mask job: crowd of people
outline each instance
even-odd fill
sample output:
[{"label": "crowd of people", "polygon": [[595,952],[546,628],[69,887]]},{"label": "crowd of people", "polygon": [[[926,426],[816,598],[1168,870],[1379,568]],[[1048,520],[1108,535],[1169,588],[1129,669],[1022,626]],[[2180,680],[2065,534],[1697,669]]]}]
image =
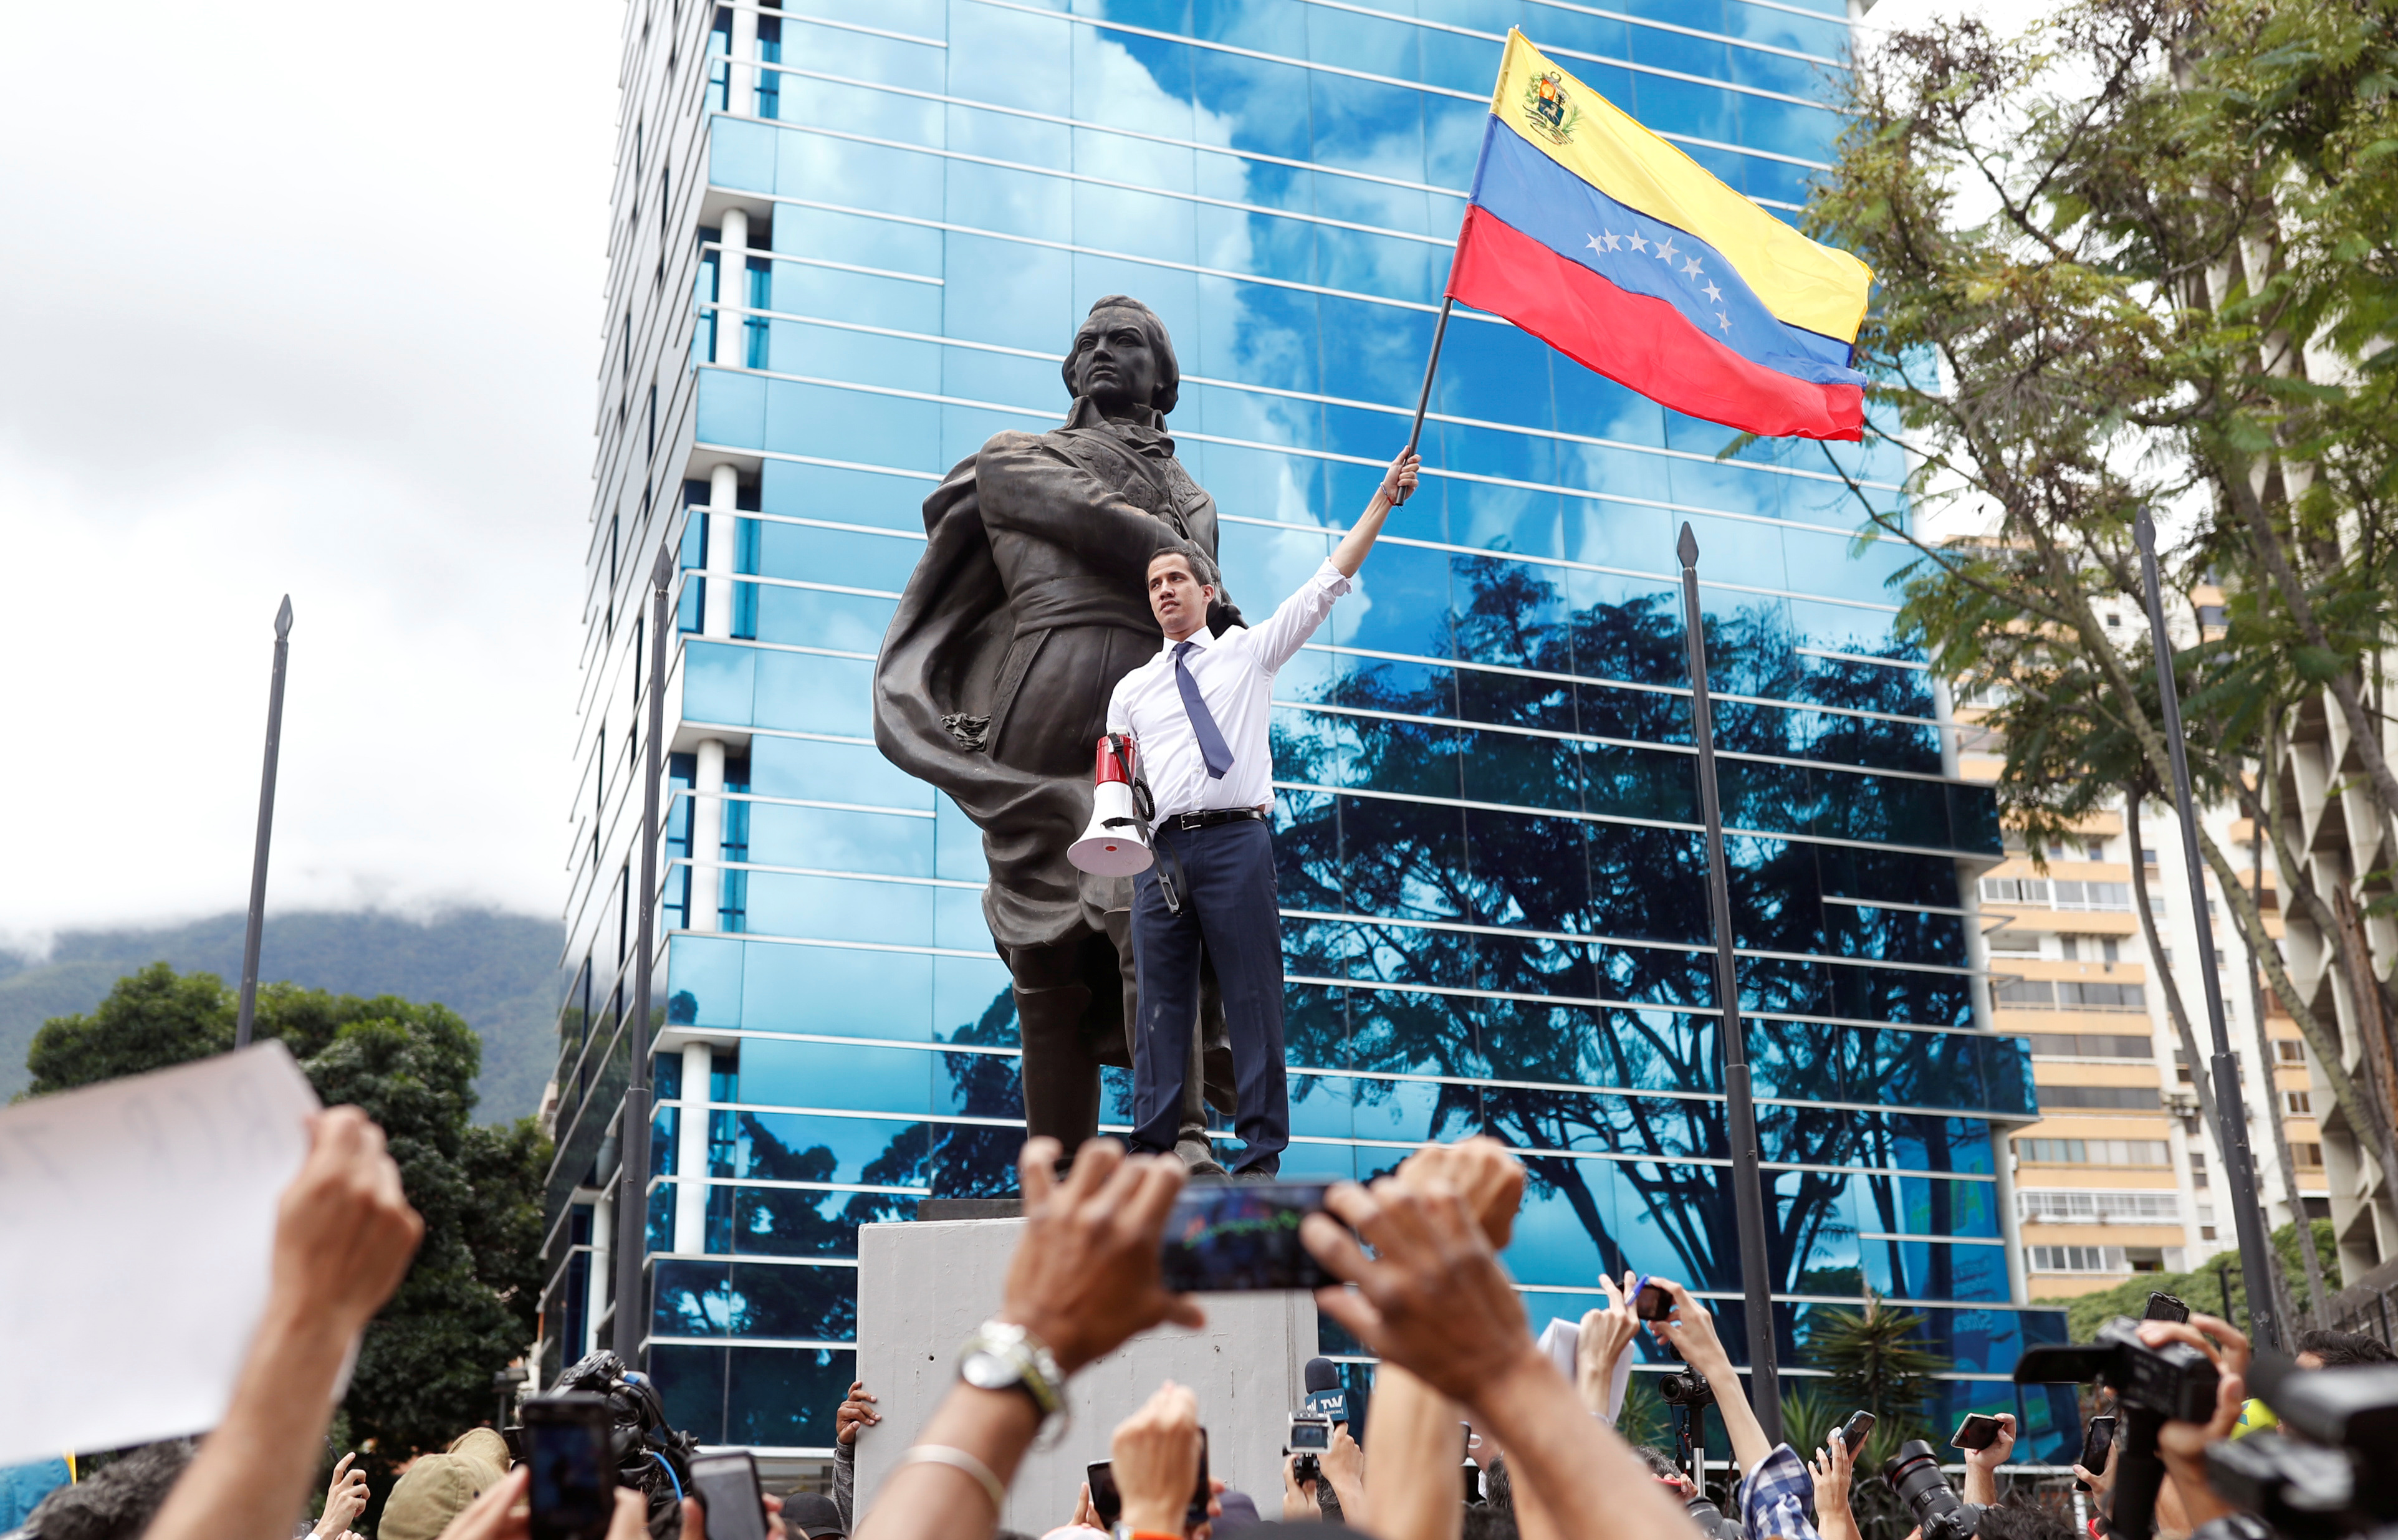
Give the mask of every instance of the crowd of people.
[{"label": "crowd of people", "polygon": [[[1318,1292],[1318,1307],[1381,1359],[1363,1442],[1340,1426],[1308,1475],[1287,1458],[1274,1516],[1219,1479],[1198,1509],[1203,1411],[1191,1389],[1168,1382],[1111,1433],[1116,1540],[1211,1540],[1309,1522],[1317,1540],[1354,1532],[1388,1540],[1647,1540],[1696,1533],[1765,1540],[1863,1540],[1851,1507],[1855,1456],[1836,1432],[1810,1454],[1767,1440],[1706,1306],[1676,1282],[1663,1319],[1636,1319],[1633,1279],[1603,1281],[1609,1304],[1582,1319],[1570,1376],[1536,1346],[1519,1297],[1501,1262],[1524,1192],[1524,1169],[1494,1140],[1426,1146],[1371,1186],[1340,1184],[1302,1226],[1301,1241],[1345,1285]],[[26,1540],[348,1540],[369,1503],[365,1479],[346,1457],[335,1466],[317,1520],[303,1520],[346,1352],[402,1278],[422,1231],[378,1129],[353,1107],[320,1114],[303,1168],[282,1196],[274,1241],[271,1299],[224,1420],[202,1440],[154,1445],[44,1499],[25,1523]],[[1008,1487],[1065,1379],[1152,1326],[1204,1324],[1200,1303],[1161,1284],[1161,1235],[1187,1175],[1174,1157],[1129,1157],[1111,1140],[1086,1143],[1061,1178],[1056,1143],[1031,1139],[1019,1163],[1026,1221],[992,1327],[1026,1344],[1027,1373],[1054,1378],[1044,1395],[959,1381],[923,1423],[861,1515],[855,1479],[857,1440],[884,1422],[874,1395],[857,1383],[838,1410],[833,1492],[764,1495],[765,1525],[779,1540],[1029,1540],[999,1528]],[[384,1504],[376,1540],[532,1540],[528,1474],[497,1433],[480,1427],[410,1465]],[[1738,1478],[1719,1505],[1666,1453],[1618,1436],[1618,1365],[1643,1328],[1713,1386]],[[2247,1416],[2248,1340],[2225,1320],[2144,1321],[2143,1342],[2185,1344],[2214,1361],[2221,1380],[2210,1421],[2166,1423],[2158,1441],[2168,1480],[2157,1505],[2162,1532],[2186,1534],[2232,1512],[2207,1480],[2207,1450]],[[1963,1501],[1985,1506],[1974,1533],[1992,1540],[2075,1540],[2070,1527],[2041,1507],[1999,1499],[1997,1474],[2014,1446],[2014,1418],[2001,1415],[1998,1438],[1964,1457]],[[2372,1339],[2315,1332],[2300,1342],[2302,1369],[2389,1359]],[[653,1525],[642,1496],[619,1489],[606,1540],[647,1540]],[[1088,1490],[1044,1540],[1111,1540]],[[2080,1474],[2103,1515],[2119,1465]],[[681,1540],[707,1540],[703,1506],[683,1498]],[[1462,1487],[1461,1424],[1477,1477]]]}]

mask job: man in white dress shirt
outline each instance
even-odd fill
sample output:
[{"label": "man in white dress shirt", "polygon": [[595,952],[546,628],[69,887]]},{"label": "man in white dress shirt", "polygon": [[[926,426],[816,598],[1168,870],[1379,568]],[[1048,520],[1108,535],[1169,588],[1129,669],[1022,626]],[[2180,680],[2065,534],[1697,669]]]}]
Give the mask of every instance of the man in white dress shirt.
[{"label": "man in white dress shirt", "polygon": [[[1155,800],[1156,864],[1136,878],[1133,924],[1139,1014],[1132,1034],[1135,1081],[1131,1147],[1144,1154],[1174,1151],[1198,1009],[1203,945],[1219,983],[1233,1059],[1237,1101],[1235,1131],[1246,1145],[1233,1167],[1235,1179],[1273,1180],[1290,1132],[1284,1058],[1281,938],[1269,813],[1273,795],[1269,728],[1272,680],[1348,591],[1392,507],[1405,502],[1417,485],[1418,457],[1403,451],[1361,517],[1305,585],[1255,628],[1232,621],[1219,636],[1207,628],[1218,576],[1205,554],[1187,546],[1159,552],[1147,568],[1150,605],[1166,638],[1159,653],[1117,682],[1107,711],[1108,731],[1131,734]],[[1160,887],[1161,872],[1176,891],[1173,904]]]}]

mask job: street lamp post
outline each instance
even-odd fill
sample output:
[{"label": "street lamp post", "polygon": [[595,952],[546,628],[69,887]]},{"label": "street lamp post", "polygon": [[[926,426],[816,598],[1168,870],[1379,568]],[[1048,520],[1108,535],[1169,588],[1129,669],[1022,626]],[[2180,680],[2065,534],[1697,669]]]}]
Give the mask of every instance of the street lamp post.
[{"label": "street lamp post", "polygon": [[2153,519],[2144,508],[2135,518],[2135,538],[2141,556],[2146,605],[2153,649],[2164,736],[2168,747],[2201,977],[2214,1049],[2210,1061],[2220,1149],[2243,1268],[2249,1313],[2248,1335],[2259,1345],[2279,1348],[2283,1345],[2270,1269],[2276,1263],[2261,1218],[2240,1076],[2230,1044],[2205,894],[2194,797],[2187,761],[2186,740],[2162,596]]},{"label": "street lamp post", "polygon": [[1713,743],[1711,704],[1696,566],[1699,549],[1691,525],[1684,523],[1676,550],[1680,562],[1700,795],[1707,864],[1710,914],[1716,944],[1716,984],[1720,1005],[1729,1140],[1732,1163],[1732,1187],[1750,1357],[1750,1401],[1770,1445],[1783,1439],[1758,1138],[1739,1000],[1723,828]]},{"label": "street lamp post", "polygon": [[276,637],[251,879],[248,908],[235,1049],[247,1048],[252,1038],[263,934],[263,911],[268,868],[279,755],[279,743],[289,649],[288,638],[294,616],[288,594],[282,599],[275,620]]},{"label": "street lamp post", "polygon": [[617,1220],[614,1350],[628,1367],[640,1367],[639,1351],[647,1328],[642,1264],[647,1230],[647,1194],[651,1150],[650,1020],[652,997],[664,722],[663,711],[670,585],[675,573],[673,546],[662,543],[653,568],[647,693],[634,997],[627,1034],[630,1061],[619,1127],[620,1169],[616,1210]]}]

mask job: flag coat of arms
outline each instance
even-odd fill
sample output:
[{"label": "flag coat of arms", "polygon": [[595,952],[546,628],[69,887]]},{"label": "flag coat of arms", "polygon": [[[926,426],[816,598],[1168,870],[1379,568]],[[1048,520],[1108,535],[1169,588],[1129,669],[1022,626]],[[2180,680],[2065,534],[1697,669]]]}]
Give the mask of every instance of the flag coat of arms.
[{"label": "flag coat of arms", "polygon": [[1849,366],[1873,275],[1855,256],[1811,240],[1743,196],[1544,57],[1517,31],[1510,32],[1447,290],[1448,298],[1504,318],[1596,371],[1678,412],[1761,435],[1854,440],[1861,436],[1864,376]]}]

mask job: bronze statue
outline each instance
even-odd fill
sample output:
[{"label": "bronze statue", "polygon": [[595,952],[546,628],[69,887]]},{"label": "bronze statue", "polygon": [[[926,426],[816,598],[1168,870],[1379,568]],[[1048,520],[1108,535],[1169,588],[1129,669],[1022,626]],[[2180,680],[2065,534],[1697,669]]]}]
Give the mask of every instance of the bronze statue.
[{"label": "bronze statue", "polygon": [[[928,545],[902,595],[875,673],[875,741],[890,761],[948,793],[982,830],[990,877],[982,905],[1000,955],[1012,974],[1022,1047],[1021,1078],[1029,1132],[1058,1137],[1069,1153],[1098,1130],[1101,1065],[1131,1066],[1127,1023],[1137,1019],[1130,921],[1132,881],[1084,875],[1069,864],[1066,851],[1091,815],[1094,750],[1116,681],[1157,652],[1164,638],[1143,596],[1151,556],[1187,541],[1214,557],[1218,539],[1216,505],[1178,462],[1164,424],[1179,395],[1179,368],[1163,322],[1140,301],[1117,294],[1094,304],[1061,368],[1073,406],[1063,426],[1046,433],[1003,432],[953,469],[923,503]],[[1228,1113],[1233,1105],[1229,1046],[1211,990],[1192,1049],[1206,1073],[1188,1077],[1179,1151],[1194,1171],[1211,1169],[1198,1092]]]}]

